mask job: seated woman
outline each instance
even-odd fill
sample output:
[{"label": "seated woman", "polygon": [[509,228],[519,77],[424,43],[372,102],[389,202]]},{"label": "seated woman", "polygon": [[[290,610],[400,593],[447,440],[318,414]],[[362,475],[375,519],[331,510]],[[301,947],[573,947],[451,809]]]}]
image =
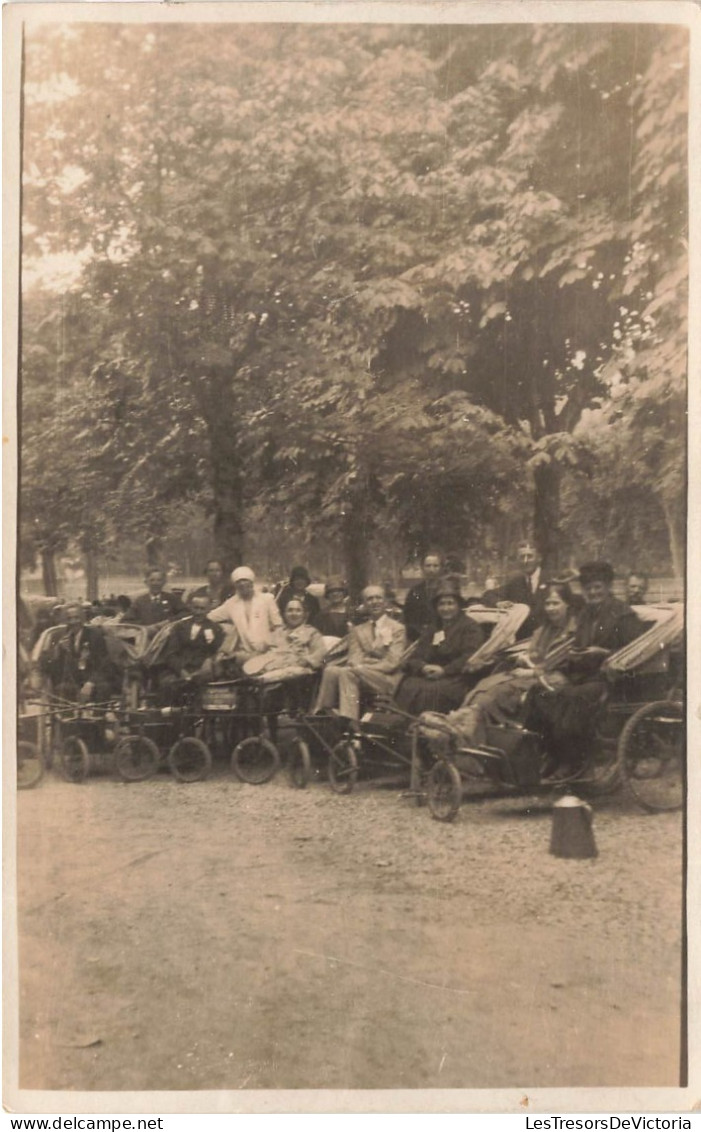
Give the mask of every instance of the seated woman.
[{"label": "seated woman", "polygon": [[438,627],[430,626],[424,629],[411,656],[404,662],[403,669],[406,674],[395,691],[394,700],[397,707],[412,715],[419,715],[425,711],[448,712],[462,702],[469,679],[465,663],[483,642],[482,630],[478,624],[463,612],[464,603],[457,579],[445,578],[437,587],[432,601],[438,618]]},{"label": "seated woman", "polygon": [[599,671],[606,657],[632,641],[644,631],[644,625],[630,607],[612,596],[614,572],[610,563],[595,561],[582,565],[579,576],[585,603],[578,614],[573,646],[559,670],[568,678],[557,687],[549,678],[548,685],[538,686],[529,697],[528,726],[542,735],[548,758],[544,773],[564,778],[580,774],[585,767],[587,749],[592,740],[597,707],[606,693],[606,677]]},{"label": "seated woman", "polygon": [[311,583],[311,578],[307,569],[300,564],[292,568],[288,584],[283,587],[276,599],[280,611],[282,614],[290,598],[294,597],[302,601],[306,616],[306,620],[312,625],[316,625],[316,620],[320,612],[320,605],[318,599],[312,594],[308,592],[307,588]]},{"label": "seated woman", "polygon": [[326,645],[320,632],[307,623],[307,615],[303,601],[297,597],[289,597],[283,608],[284,626],[273,631],[270,650],[243,663],[243,670],[246,675],[255,675],[265,682],[276,682],[314,673],[320,669],[326,652]]},{"label": "seated woman", "polygon": [[[547,584],[544,596],[545,625],[535,631],[528,645],[527,651],[516,659],[516,667],[490,674],[471,690],[459,708],[439,721],[449,724],[465,743],[481,746],[487,744],[487,726],[491,724],[521,723],[525,716],[526,693],[540,682],[551,688],[567,680],[561,673],[553,670],[563,661],[574,638],[576,618],[573,608],[574,595],[566,583],[552,582]],[[422,720],[429,725],[430,716]]]}]

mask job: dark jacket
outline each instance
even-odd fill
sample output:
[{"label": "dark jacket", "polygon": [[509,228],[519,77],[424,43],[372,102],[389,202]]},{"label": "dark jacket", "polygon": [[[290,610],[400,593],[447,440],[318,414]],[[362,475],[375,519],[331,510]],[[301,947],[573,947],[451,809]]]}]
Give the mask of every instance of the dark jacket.
[{"label": "dark jacket", "polygon": [[507,578],[503,585],[495,589],[486,591],[482,598],[484,605],[493,606],[502,601],[528,605],[531,611],[518,632],[517,639],[524,639],[532,635],[535,629],[544,623],[544,603],[547,590],[547,585],[544,580],[540,581],[534,593],[531,587],[530,578],[523,573],[516,573]]},{"label": "dark jacket", "polygon": [[636,638],[644,631],[645,625],[628,605],[613,597],[609,597],[597,607],[585,605],[578,613],[574,644],[576,648],[584,648],[594,646],[616,651]]},{"label": "dark jacket", "polygon": [[65,635],[60,638],[42,665],[43,670],[49,675],[55,688],[59,686],[72,686],[78,689],[88,682],[99,685],[101,694],[106,694],[107,688],[115,685],[118,678],[115,667],[109,657],[103,631],[99,626],[84,625],[77,635],[70,634],[67,627]]},{"label": "dark jacket", "polygon": [[432,597],[435,587],[429,592],[426,580],[418,583],[409,590],[404,601],[403,618],[409,641],[417,640],[426,629],[438,627],[440,623],[433,604]]},{"label": "dark jacket", "polygon": [[483,644],[483,636],[481,628],[478,623],[465,614],[461,612],[445,631],[444,639],[435,645],[433,639],[443,631],[432,626],[424,630],[413,653],[403,667],[408,674],[419,675],[423,666],[427,664],[441,665],[447,677],[462,675],[466,660]]},{"label": "dark jacket", "polygon": [[193,617],[188,617],[175,624],[171,630],[161,660],[163,665],[178,674],[184,671],[190,673],[197,671],[208,658],[217,652],[224,637],[224,631],[220,625],[205,618],[195,638],[191,639],[192,628],[195,623]]},{"label": "dark jacket", "polygon": [[175,619],[186,611],[181,598],[177,595],[163,589],[155,598],[149,593],[142,594],[136,597],[133,602],[130,617],[135,623],[148,626]]}]

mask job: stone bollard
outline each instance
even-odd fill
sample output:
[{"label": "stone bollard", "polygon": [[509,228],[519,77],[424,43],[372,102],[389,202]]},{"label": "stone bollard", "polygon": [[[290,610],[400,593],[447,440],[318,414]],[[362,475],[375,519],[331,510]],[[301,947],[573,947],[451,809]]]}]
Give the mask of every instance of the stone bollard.
[{"label": "stone bollard", "polygon": [[554,805],[550,847],[550,854],[564,858],[595,858],[598,854],[592,824],[592,810],[589,805],[574,795],[565,795]]}]

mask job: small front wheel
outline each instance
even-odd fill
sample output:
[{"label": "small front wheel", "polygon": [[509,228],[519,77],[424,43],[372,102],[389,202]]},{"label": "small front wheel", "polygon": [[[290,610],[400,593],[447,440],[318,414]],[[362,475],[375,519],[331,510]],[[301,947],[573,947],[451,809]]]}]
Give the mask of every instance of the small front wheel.
[{"label": "small front wheel", "polygon": [[288,775],[292,786],[298,789],[302,789],[306,787],[311,779],[312,769],[311,757],[308,745],[304,740],[297,737],[291,743],[288,756]]},{"label": "small front wheel", "polygon": [[191,783],[204,780],[210,772],[212,767],[212,757],[209,747],[201,740],[194,737],[184,737],[177,741],[170,749],[167,760],[170,771],[177,780],[182,782]]},{"label": "small front wheel", "polygon": [[157,771],[160,757],[158,748],[153,741],[144,736],[127,736],[119,740],[114,753],[115,769],[124,782],[144,781],[152,777]]},{"label": "small front wheel", "polygon": [[333,749],[328,761],[328,776],[331,789],[338,794],[350,794],[358,779],[358,759],[353,743],[347,740],[338,743]]},{"label": "small front wheel", "polygon": [[276,746],[269,740],[260,736],[250,736],[237,744],[232,753],[231,765],[233,771],[242,782],[255,785],[263,784],[273,778],[280,766],[280,757]]},{"label": "small front wheel", "polygon": [[622,732],[619,744],[619,759],[626,789],[637,804],[649,812],[669,812],[681,809],[684,801],[684,726],[681,702],[660,701],[644,705],[628,720]]},{"label": "small front wheel", "polygon": [[86,744],[78,736],[68,736],[61,746],[59,758],[63,774],[67,781],[77,784],[82,783],[87,776],[90,765],[90,757]]},{"label": "small front wheel", "polygon": [[462,800],[462,782],[460,774],[454,764],[440,760],[434,766],[429,774],[427,782],[427,800],[432,817],[436,820],[444,822],[452,821],[458,813]]},{"label": "small front wheel", "polygon": [[17,788],[22,789],[27,789],[36,785],[44,775],[44,766],[39,747],[29,741],[17,741]]}]

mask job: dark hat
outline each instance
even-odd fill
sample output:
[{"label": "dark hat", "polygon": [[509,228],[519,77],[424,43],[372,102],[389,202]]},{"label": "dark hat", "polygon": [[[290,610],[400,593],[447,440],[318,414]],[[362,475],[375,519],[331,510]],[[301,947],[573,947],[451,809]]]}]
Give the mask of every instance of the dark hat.
[{"label": "dark hat", "polygon": [[439,600],[443,597],[450,597],[455,599],[461,607],[464,607],[465,602],[461,592],[459,579],[451,576],[447,576],[440,580],[433,596],[432,603],[436,608]]},{"label": "dark hat", "polygon": [[348,593],[348,588],[344,580],[339,577],[332,577],[325,583],[324,594],[327,598],[332,591],[342,591],[346,596]]},{"label": "dark hat", "polygon": [[579,572],[579,580],[581,585],[585,586],[592,582],[602,582],[607,585],[611,585],[615,576],[613,568],[610,563],[603,561],[590,561],[581,566]]},{"label": "dark hat", "polygon": [[295,565],[290,572],[290,583],[292,583],[296,577],[303,578],[306,584],[309,585],[311,581],[311,578],[307,569],[302,565]]}]

